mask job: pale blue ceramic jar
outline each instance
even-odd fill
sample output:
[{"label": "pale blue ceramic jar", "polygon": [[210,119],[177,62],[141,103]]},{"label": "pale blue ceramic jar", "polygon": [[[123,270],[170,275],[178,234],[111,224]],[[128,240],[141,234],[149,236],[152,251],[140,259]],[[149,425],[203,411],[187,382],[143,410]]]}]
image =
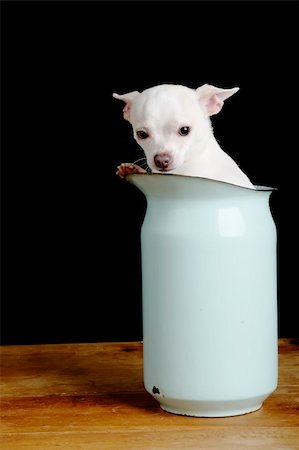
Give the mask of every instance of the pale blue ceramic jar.
[{"label": "pale blue ceramic jar", "polygon": [[154,396],[164,410],[178,414],[205,417],[214,417],[239,415],[260,409],[264,400],[277,388],[278,357],[277,346],[277,313],[276,228],[268,205],[272,188],[260,187],[254,190],[208,179],[173,175],[139,175],[128,175],[127,180],[134,184],[145,194],[147,201],[147,210],[141,233],[142,259],[144,358],[144,381],[146,390]]}]

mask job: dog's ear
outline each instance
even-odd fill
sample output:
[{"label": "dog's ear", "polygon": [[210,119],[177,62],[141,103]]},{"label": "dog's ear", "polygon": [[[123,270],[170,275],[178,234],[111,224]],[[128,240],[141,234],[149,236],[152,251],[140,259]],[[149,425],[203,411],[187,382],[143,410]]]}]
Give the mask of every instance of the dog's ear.
[{"label": "dog's ear", "polygon": [[196,91],[198,98],[208,115],[212,115],[216,114],[221,110],[225,100],[230,97],[240,89],[237,87],[230,89],[224,89],[215,87],[211,85],[205,84],[197,89]]},{"label": "dog's ear", "polygon": [[134,91],[129,93],[121,95],[114,93],[113,92],[113,97],[117,99],[121,100],[125,102],[125,106],[123,110],[123,114],[125,119],[129,121],[130,121],[130,112],[133,100],[140,94],[138,91]]}]

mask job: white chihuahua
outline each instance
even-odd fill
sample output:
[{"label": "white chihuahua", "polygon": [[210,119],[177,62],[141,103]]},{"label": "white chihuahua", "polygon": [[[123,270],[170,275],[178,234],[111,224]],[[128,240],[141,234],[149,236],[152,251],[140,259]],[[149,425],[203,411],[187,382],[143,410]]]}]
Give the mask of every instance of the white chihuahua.
[{"label": "white chihuahua", "polygon": [[[226,182],[253,189],[254,187],[248,178],[241,170],[231,157],[222,150],[214,137],[210,120],[210,116],[218,113],[221,109],[225,100],[237,92],[240,88],[222,89],[206,84],[195,90],[179,85],[170,85],[166,84],[147,89],[140,93],[136,91],[123,95],[113,94],[114,97],[125,102],[124,118],[132,124],[135,139],[144,151],[149,168],[155,173],[167,173],[208,178]],[[117,174],[122,177],[132,173],[146,173],[143,169],[135,164],[123,163],[118,168]]]}]

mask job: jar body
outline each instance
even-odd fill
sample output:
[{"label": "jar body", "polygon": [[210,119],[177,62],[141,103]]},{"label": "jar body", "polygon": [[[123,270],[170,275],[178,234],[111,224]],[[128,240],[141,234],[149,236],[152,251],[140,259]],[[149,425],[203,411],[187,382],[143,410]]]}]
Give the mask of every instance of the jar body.
[{"label": "jar body", "polygon": [[[162,180],[161,192],[142,186],[148,201],[147,210],[141,232],[142,258],[144,361],[144,381],[146,390],[155,397],[163,409],[174,413],[194,416],[215,417],[243,414],[260,408],[263,402],[277,387],[277,331],[276,230],[269,208],[270,191],[255,191],[209,180],[193,179],[198,184],[190,187],[188,177],[171,177],[172,181]],[[165,189],[166,183],[174,185]]]}]

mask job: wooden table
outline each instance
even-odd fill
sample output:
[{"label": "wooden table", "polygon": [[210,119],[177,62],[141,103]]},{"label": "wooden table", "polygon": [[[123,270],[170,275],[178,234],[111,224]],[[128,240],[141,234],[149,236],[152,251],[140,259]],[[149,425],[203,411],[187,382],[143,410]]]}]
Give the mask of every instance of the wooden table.
[{"label": "wooden table", "polygon": [[158,404],[143,388],[142,361],[142,343],[69,344],[2,347],[1,432],[1,450],[45,450],[61,448],[75,450],[124,449],[205,449],[244,450],[248,449],[263,450],[294,450],[299,448],[299,339],[284,339],[279,341],[279,358],[280,376],[278,389],[264,404],[263,408],[256,412],[241,416],[225,418],[193,418],[169,414],[161,410]]}]

